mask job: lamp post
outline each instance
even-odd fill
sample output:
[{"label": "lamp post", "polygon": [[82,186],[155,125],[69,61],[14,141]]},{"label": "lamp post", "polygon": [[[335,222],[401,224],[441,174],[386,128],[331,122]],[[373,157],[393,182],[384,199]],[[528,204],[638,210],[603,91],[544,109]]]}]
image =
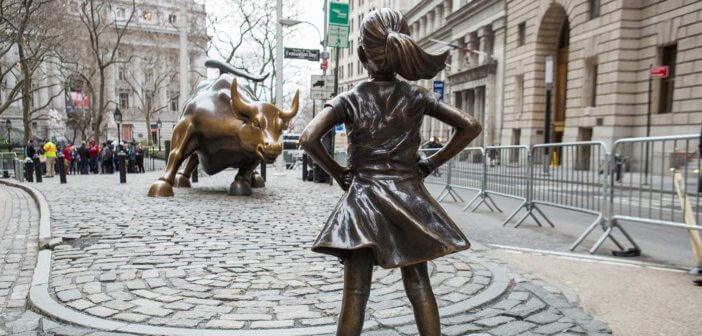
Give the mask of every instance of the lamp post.
[{"label": "lamp post", "polygon": [[121,133],[120,128],[122,121],[122,114],[119,108],[120,107],[116,107],[114,112],[113,115],[115,122],[117,126],[118,139],[117,148],[120,149],[121,143]]},{"label": "lamp post", "polygon": [[8,141],[9,151],[13,150],[12,149],[11,132],[11,130],[12,124],[10,119],[8,118],[5,123],[6,125]]},{"label": "lamp post", "polygon": [[118,135],[118,153],[117,153],[119,169],[120,183],[126,183],[126,168],[125,163],[126,153],[122,150],[121,143],[121,132],[120,128],[122,121],[122,114],[118,107],[114,110],[114,119],[116,123],[117,127]]},{"label": "lamp post", "polygon": [[[553,86],[553,55],[547,55],[545,61],[545,78],[546,94],[545,117],[544,140],[544,144],[550,143],[551,139],[551,93]],[[544,173],[548,174],[548,168],[551,157],[551,148],[546,148],[545,154]]]},{"label": "lamp post", "polygon": [[157,121],[157,125],[158,131],[157,139],[159,151],[160,154],[161,149],[160,134],[161,132],[162,122],[160,118],[160,116]]}]

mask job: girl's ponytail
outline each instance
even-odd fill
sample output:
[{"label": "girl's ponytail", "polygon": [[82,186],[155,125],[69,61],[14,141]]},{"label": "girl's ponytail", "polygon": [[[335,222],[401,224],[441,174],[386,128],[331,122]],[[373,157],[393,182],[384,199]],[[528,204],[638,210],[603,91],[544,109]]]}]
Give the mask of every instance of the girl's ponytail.
[{"label": "girl's ponytail", "polygon": [[396,73],[408,80],[431,79],[439,72],[445,68],[445,63],[448,56],[448,51],[438,55],[433,55],[425,52],[409,35],[409,27],[399,11],[384,8],[373,11],[367,15],[362,23],[360,43],[367,61],[363,61],[369,69],[377,73],[388,74]]},{"label": "girl's ponytail", "polygon": [[409,35],[399,32],[389,31],[386,43],[386,62],[390,69],[408,80],[431,79],[438,73],[445,68],[445,63],[449,53],[448,51],[438,55],[434,55],[427,53],[420,47],[416,43]]}]

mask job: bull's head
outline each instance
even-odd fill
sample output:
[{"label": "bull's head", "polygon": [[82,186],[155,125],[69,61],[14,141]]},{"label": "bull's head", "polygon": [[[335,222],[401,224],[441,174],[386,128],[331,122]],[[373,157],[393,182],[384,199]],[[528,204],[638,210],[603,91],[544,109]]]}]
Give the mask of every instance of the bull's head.
[{"label": "bull's head", "polygon": [[239,136],[242,148],[245,152],[254,153],[262,161],[268,163],[272,163],[282,151],[281,136],[282,132],[287,129],[290,121],[297,114],[299,105],[299,89],[296,93],[290,111],[282,111],[272,104],[265,102],[248,102],[242,99],[239,93],[236,78],[231,83],[231,107],[236,116],[244,122],[239,132]]}]

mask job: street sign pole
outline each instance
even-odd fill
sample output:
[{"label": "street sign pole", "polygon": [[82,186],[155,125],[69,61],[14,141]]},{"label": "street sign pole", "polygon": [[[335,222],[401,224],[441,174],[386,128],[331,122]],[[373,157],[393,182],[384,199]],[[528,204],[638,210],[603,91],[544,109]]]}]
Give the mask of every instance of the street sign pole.
[{"label": "street sign pole", "polygon": [[[653,65],[651,63],[649,66],[648,92],[647,113],[646,138],[650,136],[651,116],[652,90],[652,79],[653,77],[651,71],[653,69]],[[643,184],[646,185],[648,180],[649,167],[649,142],[645,142],[645,158],[644,173],[644,177]]]}]

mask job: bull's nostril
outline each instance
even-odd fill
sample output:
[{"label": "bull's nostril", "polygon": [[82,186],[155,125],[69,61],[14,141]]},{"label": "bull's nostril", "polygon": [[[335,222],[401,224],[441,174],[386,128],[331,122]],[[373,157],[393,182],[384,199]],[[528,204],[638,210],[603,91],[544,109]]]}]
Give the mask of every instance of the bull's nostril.
[{"label": "bull's nostril", "polygon": [[266,142],[264,142],[264,147],[269,147],[270,145],[270,143]]}]

